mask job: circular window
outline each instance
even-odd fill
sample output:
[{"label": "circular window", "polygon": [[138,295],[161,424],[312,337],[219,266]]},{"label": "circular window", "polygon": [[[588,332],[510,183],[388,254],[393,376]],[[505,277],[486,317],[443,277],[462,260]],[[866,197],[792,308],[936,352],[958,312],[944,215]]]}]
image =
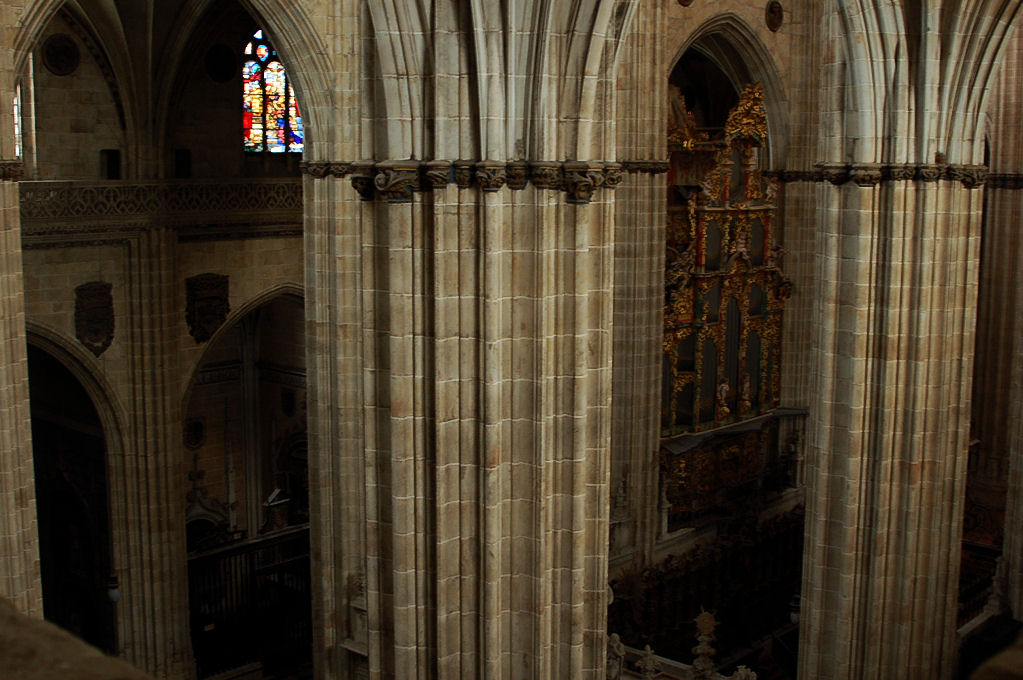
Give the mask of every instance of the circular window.
[{"label": "circular window", "polygon": [[76,43],[68,34],[58,33],[48,37],[43,44],[42,53],[43,63],[50,72],[58,76],[64,76],[72,74],[80,64],[80,53]]}]

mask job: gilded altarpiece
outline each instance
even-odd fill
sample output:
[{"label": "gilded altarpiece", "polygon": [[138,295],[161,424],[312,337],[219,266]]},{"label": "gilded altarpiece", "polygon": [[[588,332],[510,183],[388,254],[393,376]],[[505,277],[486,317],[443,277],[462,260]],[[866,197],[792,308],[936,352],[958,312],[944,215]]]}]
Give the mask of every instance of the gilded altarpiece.
[{"label": "gilded altarpiece", "polygon": [[[723,490],[735,486],[744,487],[762,478],[778,445],[778,431],[773,416],[779,402],[781,314],[792,285],[780,269],[782,250],[774,241],[776,180],[766,178],[759,167],[767,138],[767,125],[760,84],[748,85],[722,130],[699,129],[678,90],[673,88],[668,131],[669,173],[665,283],[661,431],[665,444],[661,453],[662,491],[670,509],[669,529],[719,505]],[[700,443],[675,441],[756,418],[764,421],[740,437],[699,437]]]}]

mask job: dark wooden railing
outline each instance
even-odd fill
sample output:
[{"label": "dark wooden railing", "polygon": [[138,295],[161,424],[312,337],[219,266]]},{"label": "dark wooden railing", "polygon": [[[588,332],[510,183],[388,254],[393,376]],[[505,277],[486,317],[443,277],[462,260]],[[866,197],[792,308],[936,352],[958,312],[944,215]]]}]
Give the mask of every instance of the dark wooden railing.
[{"label": "dark wooden railing", "polygon": [[251,539],[193,556],[189,559],[189,582],[192,638],[199,679],[251,664],[260,664],[270,676],[299,669],[308,664],[311,657],[311,604],[308,524],[268,536]]}]

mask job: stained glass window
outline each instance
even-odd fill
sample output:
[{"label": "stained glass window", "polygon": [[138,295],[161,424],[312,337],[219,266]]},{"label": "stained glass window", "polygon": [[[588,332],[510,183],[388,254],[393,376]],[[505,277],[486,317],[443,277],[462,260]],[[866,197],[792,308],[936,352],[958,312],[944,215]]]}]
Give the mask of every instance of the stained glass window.
[{"label": "stained glass window", "polygon": [[304,148],[304,137],[303,124],[295,94],[284,67],[273,48],[266,39],[262,30],[257,30],[244,48],[244,62],[242,68],[243,87],[242,92],[242,120],[244,150],[254,152],[302,152]]},{"label": "stained glass window", "polygon": [[17,85],[13,99],[14,136],[15,138],[15,157],[20,158],[22,154],[21,110],[21,92],[20,85]]}]

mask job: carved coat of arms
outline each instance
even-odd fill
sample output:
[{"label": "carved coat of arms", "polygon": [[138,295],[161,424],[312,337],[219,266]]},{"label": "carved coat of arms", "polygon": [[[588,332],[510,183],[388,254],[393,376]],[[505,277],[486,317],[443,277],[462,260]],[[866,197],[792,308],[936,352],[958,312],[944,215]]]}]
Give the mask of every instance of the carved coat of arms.
[{"label": "carved coat of arms", "polygon": [[110,346],[114,335],[114,325],[115,321],[112,294],[111,295],[112,283],[97,281],[79,285],[75,289],[75,329],[77,339],[98,357]]},{"label": "carved coat of arms", "polygon": [[205,273],[186,279],[186,318],[190,333],[197,343],[208,341],[226,319],[230,310],[229,301],[229,280],[227,275]]}]

